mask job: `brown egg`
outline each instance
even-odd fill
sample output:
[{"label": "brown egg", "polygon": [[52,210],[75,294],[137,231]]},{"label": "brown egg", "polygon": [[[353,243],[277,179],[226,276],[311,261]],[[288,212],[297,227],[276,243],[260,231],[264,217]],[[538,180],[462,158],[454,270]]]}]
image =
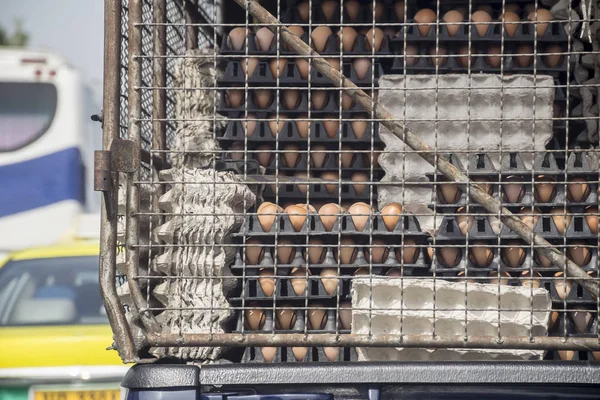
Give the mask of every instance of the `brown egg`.
[{"label": "brown egg", "polygon": [[292,352],[294,356],[295,360],[300,362],[304,360],[308,352],[308,348],[306,347],[292,347]]},{"label": "brown egg", "polygon": [[282,147],[283,153],[282,162],[284,166],[289,168],[293,168],[297,166],[300,160],[299,147],[297,144],[288,144]]},{"label": "brown egg", "polygon": [[448,58],[447,56],[448,52],[446,48],[441,46],[437,47],[437,52],[435,46],[433,46],[429,49],[428,54],[431,56],[430,61],[432,65],[435,65],[442,66],[446,64]]},{"label": "brown egg", "polygon": [[590,263],[592,254],[590,249],[587,243],[579,241],[573,241],[570,245],[567,250],[567,254],[568,258],[581,267],[585,267]]},{"label": "brown egg", "polygon": [[401,1],[396,1],[394,8],[397,19],[400,22],[405,22],[405,9],[404,11],[405,6],[405,2],[400,0]]},{"label": "brown egg", "polygon": [[297,7],[298,14],[301,20],[304,21],[308,21],[310,9],[308,0],[304,2],[300,3]]},{"label": "brown egg", "polygon": [[286,207],[285,211],[288,215],[291,222],[292,226],[296,232],[301,231],[306,221],[307,211],[301,207],[295,205]]},{"label": "brown egg", "polygon": [[275,41],[275,35],[268,27],[263,27],[256,32],[255,39],[256,46],[260,50],[266,51],[270,50]]},{"label": "brown egg", "polygon": [[319,26],[313,30],[311,34],[313,48],[318,52],[322,52],[325,50],[329,38],[333,33],[328,26]]},{"label": "brown egg", "polygon": [[534,255],[535,260],[541,267],[548,268],[552,267],[552,262],[547,258],[537,251],[535,251],[535,257]]},{"label": "brown egg", "polygon": [[[310,174],[306,172],[300,171],[298,171],[293,175],[297,178],[301,179],[306,182],[310,182]],[[298,191],[302,194],[306,194],[308,191],[309,184],[296,184]]]},{"label": "brown egg", "polygon": [[231,30],[228,36],[228,48],[235,50],[242,50],[246,40],[247,35],[249,32],[248,28],[239,27]]},{"label": "brown egg", "polygon": [[296,249],[292,242],[288,239],[283,239],[279,238],[277,246],[277,258],[280,264],[290,264],[294,258],[296,251]]},{"label": "brown egg", "polygon": [[[335,181],[339,181],[339,176],[338,172],[328,171],[324,172],[322,172],[320,177],[323,179],[328,180]],[[327,193],[331,194],[335,192],[338,188],[338,184],[337,183],[335,184],[324,184]]]},{"label": "brown egg", "polygon": [[504,285],[509,285],[510,281],[513,277],[507,272],[505,272],[501,273],[501,276],[499,280],[497,272],[493,271],[491,272],[490,272],[488,276],[490,277],[489,282],[490,284],[499,285],[497,284]]},{"label": "brown egg", "polygon": [[530,228],[533,229],[537,223],[539,216],[541,212],[538,208],[534,208],[533,210],[529,207],[524,207],[520,209],[519,214],[521,214],[520,218],[521,222],[522,222]]},{"label": "brown egg", "polygon": [[336,268],[325,268],[320,272],[321,281],[326,292],[331,295],[335,294],[338,286],[338,273]]},{"label": "brown egg", "polygon": [[272,103],[273,97],[273,91],[268,89],[257,89],[253,91],[253,100],[256,106],[262,109],[267,108]]},{"label": "brown egg", "polygon": [[[474,221],[475,217],[471,215],[467,215],[467,207],[461,207],[455,212],[457,213],[456,220],[457,224],[462,235],[466,236],[468,231],[470,231]],[[471,212],[468,214],[472,214],[472,210]]]},{"label": "brown egg", "polygon": [[334,114],[325,114],[323,121],[323,125],[326,133],[329,138],[335,138],[338,134],[340,124],[340,120],[338,115]]},{"label": "brown egg", "polygon": [[368,122],[364,119],[369,119],[369,115],[367,114],[361,114],[363,113],[356,115],[352,120],[351,124],[354,134],[357,139],[361,139],[363,138],[366,131],[367,126]]},{"label": "brown egg", "polygon": [[262,210],[261,209],[269,205],[273,205],[275,203],[265,201],[264,203],[263,201],[257,209],[257,213],[258,213]]},{"label": "brown egg", "polygon": [[437,195],[438,199],[441,203],[448,204],[453,204],[457,203],[460,199],[462,195],[462,189],[456,184],[452,184],[446,183],[444,184],[438,184]]},{"label": "brown egg", "polygon": [[539,272],[535,272],[532,276],[530,272],[531,271],[523,271],[521,275],[522,279],[521,280],[521,286],[526,287],[528,287],[539,288],[541,283],[541,276]]},{"label": "brown egg", "polygon": [[344,52],[351,52],[354,48],[355,43],[358,35],[357,31],[354,28],[345,26],[340,29],[337,34],[340,39],[342,46]]},{"label": "brown egg", "polygon": [[498,45],[491,45],[489,46],[488,47],[488,55],[486,59],[487,64],[493,68],[498,68],[500,67],[502,62],[501,47]]},{"label": "brown egg", "polygon": [[433,261],[434,251],[433,247],[428,247],[426,248],[426,252],[428,259],[428,260]]},{"label": "brown egg", "polygon": [[[285,67],[287,64],[287,59],[283,58],[278,59],[280,60],[274,59],[272,59],[269,63],[269,68],[271,73],[274,78],[276,78],[282,75],[285,71]],[[284,90],[284,92],[290,92],[293,90]],[[284,102],[285,100],[285,95],[281,95],[284,97]]]},{"label": "brown egg", "polygon": [[339,217],[335,214],[339,215],[342,211],[341,208],[338,204],[332,203],[328,203],[323,206],[319,209],[319,213],[321,221],[326,231],[332,231],[332,230]]},{"label": "brown egg", "polygon": [[268,123],[271,134],[275,137],[280,133],[281,133],[285,124],[287,120],[287,115],[285,114],[279,114],[279,117],[277,117],[277,114],[270,114],[266,117],[269,119]]},{"label": "brown egg", "polygon": [[551,54],[554,53],[562,53],[564,52],[563,48],[559,45],[550,45],[543,51],[548,54],[543,56],[543,58],[545,65],[551,68],[557,67],[561,63],[563,58],[563,54]]},{"label": "brown egg", "polygon": [[309,322],[312,330],[323,330],[327,321],[327,314],[325,309],[323,309],[323,305],[319,303],[309,304],[308,317]]},{"label": "brown egg", "polygon": [[480,241],[475,241],[470,245],[469,252],[469,258],[471,262],[477,266],[482,267],[487,267],[492,263],[494,256],[493,252],[488,243]]},{"label": "brown egg", "polygon": [[240,66],[243,73],[249,77],[251,77],[253,74],[259,62],[259,59],[255,57],[249,57],[240,61]]},{"label": "brown egg", "polygon": [[349,1],[345,1],[343,2],[343,6],[347,16],[348,16],[349,22],[353,22],[354,21],[358,18],[360,11],[360,5],[359,1],[355,0],[351,0]]},{"label": "brown egg", "polygon": [[247,309],[245,312],[245,321],[246,329],[253,330],[262,330],[264,326],[266,320],[266,316],[263,309],[254,308],[252,309]]},{"label": "brown egg", "polygon": [[339,318],[342,328],[342,329],[349,330],[351,329],[352,321],[352,306],[351,301],[341,301],[339,307]]},{"label": "brown egg", "polygon": [[354,161],[354,156],[357,154],[353,147],[352,147],[348,145],[344,145],[343,147],[342,145],[341,161],[343,169],[344,168],[351,168],[352,165]]},{"label": "brown egg", "polygon": [[325,145],[313,145],[309,151],[312,164],[313,167],[318,168],[322,168],[329,155],[329,151]]},{"label": "brown egg", "polygon": [[327,104],[328,98],[328,92],[324,90],[315,90],[311,92],[311,102],[313,109],[320,110]]},{"label": "brown egg", "polygon": [[[384,13],[384,5],[377,1],[375,1],[375,21],[381,21],[382,18]],[[373,2],[369,2],[367,6],[368,10],[368,14],[371,18],[373,15]]]},{"label": "brown egg", "polygon": [[405,264],[414,264],[417,260],[419,256],[420,250],[419,246],[417,248],[417,243],[412,239],[407,239],[405,238],[402,246],[395,249],[396,258],[399,262],[403,262]]},{"label": "brown egg", "polygon": [[301,296],[305,294],[308,281],[307,276],[311,276],[310,270],[301,267],[297,267],[292,269],[290,275],[295,278],[290,278],[290,282],[292,286],[294,292],[297,296]]},{"label": "brown egg", "polygon": [[352,216],[352,220],[355,226],[358,231],[363,231],[365,227],[368,223],[372,209],[369,205],[363,202],[357,202],[350,207],[348,211]]},{"label": "brown egg", "polygon": [[567,196],[570,201],[575,202],[584,202],[591,193],[591,188],[589,184],[587,179],[582,177],[575,177],[569,179]]},{"label": "brown egg", "polygon": [[336,347],[323,347],[323,350],[326,357],[329,362],[332,362],[337,361],[338,355],[339,357],[340,348]]},{"label": "brown egg", "polygon": [[255,152],[254,156],[257,162],[262,166],[266,168],[270,166],[273,160],[274,155],[273,150],[269,144],[263,144],[258,147]]},{"label": "brown egg", "polygon": [[593,316],[589,312],[581,311],[576,311],[571,313],[571,317],[574,323],[577,332],[581,334],[586,333],[588,329],[589,323]]},{"label": "brown egg", "polygon": [[569,350],[558,350],[557,352],[559,356],[560,359],[566,361],[572,361],[575,356],[575,351]]},{"label": "brown egg", "polygon": [[342,109],[345,110],[351,110],[354,105],[354,100],[348,95],[344,93],[343,95],[342,93]]},{"label": "brown egg", "polygon": [[297,108],[299,104],[301,99],[301,95],[299,90],[295,89],[286,89],[281,91],[281,95],[284,108],[289,110],[293,110]]},{"label": "brown egg", "polygon": [[487,34],[489,26],[492,21],[492,17],[489,12],[480,8],[479,10],[473,13],[471,19],[474,23],[474,25],[479,36],[484,36]]},{"label": "brown egg", "polygon": [[276,219],[276,215],[275,214],[279,213],[283,213],[283,209],[277,205],[273,204],[274,203],[270,203],[265,206],[258,209],[258,220],[264,232],[270,232],[274,223]]},{"label": "brown egg", "polygon": [[[287,27],[288,30],[294,35],[300,38],[304,35],[304,30],[301,26],[297,25],[292,25]],[[288,51],[292,50],[290,46],[283,42],[283,48]]]},{"label": "brown egg", "polygon": [[597,234],[598,232],[598,208],[593,206],[592,206],[585,208],[585,214],[586,214],[585,218],[590,230],[593,234]]},{"label": "brown egg", "polygon": [[265,362],[269,362],[269,363],[273,361],[276,355],[277,351],[277,347],[262,347],[260,348],[262,356]]},{"label": "brown egg", "polygon": [[330,65],[332,67],[338,71],[342,70],[341,69],[340,59],[339,58],[335,58],[329,57],[331,58],[324,58],[324,60],[328,62]]},{"label": "brown egg", "polygon": [[309,72],[309,65],[308,61],[304,59],[296,58],[295,63],[301,78],[305,80],[309,79],[308,78]]},{"label": "brown egg", "polygon": [[556,195],[557,188],[556,185],[556,178],[552,176],[548,175],[540,175],[536,177],[535,182],[534,197],[536,201],[544,203],[550,202]]},{"label": "brown egg", "polygon": [[309,204],[308,205],[305,203],[299,203],[295,204],[295,205],[302,208],[306,211],[310,212],[311,213],[315,213],[317,212],[314,206],[313,206]]},{"label": "brown egg", "polygon": [[[354,182],[367,182],[369,181],[369,177],[366,173],[362,172],[356,172],[351,175],[351,181]],[[367,184],[363,184],[353,183],[352,187],[353,186],[356,193],[360,195],[361,194],[365,191],[368,185]]]},{"label": "brown egg", "polygon": [[366,42],[365,40],[366,49],[370,51],[374,48],[375,52],[377,52],[381,50],[385,36],[384,31],[379,28],[375,28],[369,30],[366,35]]},{"label": "brown egg", "polygon": [[469,47],[465,45],[461,46],[458,50],[458,54],[463,55],[463,56],[458,57],[458,63],[464,68],[469,68],[469,59],[472,66],[475,63],[477,58],[476,53],[474,48],[470,48],[470,59],[469,56]]},{"label": "brown egg", "polygon": [[245,245],[246,263],[250,265],[258,265],[262,261],[264,254],[265,248],[260,239],[256,238],[250,238],[246,241]]},{"label": "brown egg", "polygon": [[367,262],[371,262],[374,264],[382,264],[387,258],[389,251],[388,247],[385,240],[380,238],[374,238],[372,241],[372,248],[365,248],[365,255]]},{"label": "brown egg", "polygon": [[446,267],[451,268],[455,267],[459,264],[462,259],[462,252],[460,248],[456,247],[441,247],[437,249],[437,258],[442,265]]},{"label": "brown egg", "polygon": [[279,329],[285,330],[289,330],[293,329],[296,323],[297,319],[297,315],[294,309],[289,305],[283,305],[276,310],[276,321],[279,325]]},{"label": "brown egg", "polygon": [[548,331],[551,331],[556,324],[558,320],[559,316],[559,313],[555,311],[554,310],[551,314],[551,318],[549,328],[548,326]]},{"label": "brown egg", "polygon": [[321,10],[322,8],[323,15],[326,21],[330,21],[333,17],[340,6],[338,2],[331,0],[324,0],[321,5]]},{"label": "brown egg", "polygon": [[340,264],[353,264],[356,258],[357,254],[357,249],[353,240],[347,237],[343,237],[340,242]]},{"label": "brown egg", "polygon": [[517,176],[509,176],[505,179],[505,183],[501,186],[503,187],[505,201],[508,203],[518,203],[522,200],[526,193],[525,188],[523,183],[523,179]]},{"label": "brown egg", "polygon": [[554,279],[553,281],[557,294],[561,301],[568,297],[571,291],[573,282],[567,278],[565,285],[565,279],[561,277],[563,277],[563,272],[558,272],[553,276],[556,278],[561,278],[559,279]]},{"label": "brown egg", "polygon": [[274,270],[272,269],[268,269],[262,268],[259,273],[260,277],[258,279],[259,284],[263,292],[267,296],[272,296],[274,292],[275,285]]},{"label": "brown egg", "polygon": [[406,48],[404,50],[403,48],[404,54],[404,61],[406,65],[411,66],[412,66],[418,63],[419,59],[419,47],[415,45],[410,44],[406,44]]},{"label": "brown egg", "polygon": [[[309,121],[305,119],[303,120],[299,119],[295,121],[296,126],[298,130],[300,137],[304,138],[308,138],[309,132]],[[307,116],[305,115],[301,115],[297,117],[300,118],[307,118]]]},{"label": "brown egg", "polygon": [[524,248],[524,244],[517,240],[515,241],[509,241],[504,245],[509,246],[501,248],[501,256],[502,260],[507,266],[512,268],[516,268],[520,266],[524,263],[526,257],[526,253]]},{"label": "brown egg", "polygon": [[237,108],[241,106],[244,102],[245,98],[244,90],[236,89],[227,89],[225,92],[225,102],[227,106],[233,108]]},{"label": "brown egg", "polygon": [[368,72],[371,67],[371,61],[367,58],[358,58],[353,61],[352,65],[356,75],[358,79],[362,80],[366,79],[367,75]]},{"label": "brown egg", "polygon": [[463,14],[456,10],[451,10],[445,13],[443,17],[443,21],[447,24],[446,27],[449,36],[454,36],[458,33],[462,26],[458,23],[463,21]]},{"label": "brown egg", "polygon": [[519,26],[518,22],[520,22],[520,17],[514,12],[508,10],[502,15],[502,19],[505,32],[510,37],[514,37]]},{"label": "brown egg", "polygon": [[385,225],[388,231],[393,231],[397,224],[403,211],[402,205],[398,203],[390,203],[384,207],[381,211],[382,218]]},{"label": "brown egg", "polygon": [[311,264],[321,264],[325,258],[326,252],[326,247],[321,239],[314,238],[309,239],[308,254],[308,259]]},{"label": "brown egg", "polygon": [[544,35],[549,26],[549,22],[553,19],[551,12],[549,10],[541,8],[537,10],[537,18],[535,12],[531,12],[528,16],[528,19],[533,22],[537,22],[536,27],[537,35],[540,36]]},{"label": "brown egg", "polygon": [[421,9],[415,14],[414,18],[415,22],[419,24],[417,27],[421,36],[427,36],[429,33],[432,25],[423,25],[426,24],[432,24],[436,18],[436,14],[433,10],[429,9]]},{"label": "brown egg", "polygon": [[571,214],[565,214],[565,210],[561,207],[556,207],[551,210],[552,217],[557,229],[560,234],[564,234],[571,220]]},{"label": "brown egg", "polygon": [[514,59],[517,65],[524,68],[528,67],[532,64],[533,60],[533,53],[534,51],[533,46],[524,44],[517,46],[516,53],[520,55],[514,55]]}]

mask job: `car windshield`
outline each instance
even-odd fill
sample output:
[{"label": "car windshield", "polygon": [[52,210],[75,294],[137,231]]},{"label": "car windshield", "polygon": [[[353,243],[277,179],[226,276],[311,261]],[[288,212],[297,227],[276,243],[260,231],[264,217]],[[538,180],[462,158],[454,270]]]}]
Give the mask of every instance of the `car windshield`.
[{"label": "car windshield", "polygon": [[108,322],[99,290],[98,277],[98,256],[86,256],[9,261],[0,271],[0,326],[53,325],[92,324],[103,324]]}]

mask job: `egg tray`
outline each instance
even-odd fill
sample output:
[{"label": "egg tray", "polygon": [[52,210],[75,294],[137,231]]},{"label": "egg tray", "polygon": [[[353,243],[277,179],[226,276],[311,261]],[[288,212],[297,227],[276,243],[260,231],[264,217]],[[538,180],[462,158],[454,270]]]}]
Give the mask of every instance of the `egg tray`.
[{"label": "egg tray", "polygon": [[[322,0],[312,0],[312,24],[329,24],[338,23],[342,21],[347,24],[365,24],[365,26],[373,26],[373,15],[371,10],[367,6],[373,2],[371,0],[362,2],[362,6],[356,19],[351,21],[345,9],[343,11],[343,19],[340,18],[339,8],[336,7],[335,13],[330,19],[326,19],[321,8]],[[309,22],[301,18],[296,7],[302,1],[292,0],[286,0],[285,10],[282,14],[282,21],[287,24],[306,24]],[[397,17],[394,8],[395,0],[378,0],[384,7],[382,18],[376,22],[376,26],[392,23],[398,23],[402,22]],[[409,16],[418,10],[416,1],[410,0],[407,5]]]},{"label": "egg tray", "polygon": [[[282,95],[279,96],[279,104],[277,102],[275,90],[273,90],[273,96],[270,104],[264,108],[260,108],[254,103],[252,90],[248,91],[247,103],[243,103],[238,107],[234,108],[227,105],[225,99],[225,90],[222,89],[219,102],[218,112],[224,116],[230,118],[241,118],[245,112],[257,114],[262,113],[266,113],[273,114],[277,113],[292,115],[296,118],[303,118],[297,114],[307,115],[309,108],[308,95],[307,90],[301,90],[300,98],[295,109],[288,109],[284,107]],[[333,90],[327,90],[327,99],[325,105],[320,109],[311,108],[311,115],[335,114],[338,117],[341,106],[339,104],[339,91]],[[358,103],[354,103],[351,109],[344,110],[343,115],[348,116],[358,113],[364,114],[366,111]],[[242,87],[237,89],[245,89]]]},{"label": "egg tray", "polygon": [[[436,236],[436,243],[450,243],[454,242],[459,243],[464,243],[466,236],[461,233],[456,217],[452,216],[444,216],[441,223]],[[469,217],[473,218],[472,225],[468,233],[469,240],[497,241],[498,235],[493,230],[489,222],[487,215],[472,215]]]},{"label": "egg tray", "polygon": [[[254,56],[258,57],[273,56],[277,56],[278,50],[280,57],[291,56],[298,57],[297,53],[287,49],[282,46],[278,48],[276,35],[269,50],[260,50],[256,44],[256,32],[250,32],[246,37],[246,41],[240,50],[231,49],[228,45],[229,35],[224,35],[221,46],[220,54],[226,56],[238,56],[243,57]],[[342,53],[347,56],[357,57],[364,56],[369,57],[388,56],[392,54],[392,40],[389,36],[385,35],[380,50],[374,53],[368,46],[366,36],[362,34],[358,34],[352,51]],[[331,34],[327,39],[324,49],[317,52],[322,56],[339,57],[342,50],[340,44],[337,34]],[[309,33],[306,31],[309,26],[305,26],[305,31],[301,38],[304,43],[309,44]],[[248,48],[246,50],[246,43]]]},{"label": "egg tray", "polygon": [[[246,140],[250,143],[256,142],[261,143],[272,143],[278,140],[281,144],[288,143],[307,143],[309,138],[304,138],[300,136],[296,123],[292,120],[287,120],[284,124],[282,130],[277,136],[273,135],[271,130],[267,121],[257,121],[255,130],[252,136],[245,137],[245,121],[228,121],[226,128],[219,140],[223,142],[238,141],[242,141]],[[341,140],[343,144],[362,143],[371,143],[371,134],[373,131],[373,143],[383,145],[383,142],[379,135],[379,123],[368,121],[362,137],[357,137],[352,127],[352,120],[343,118],[341,125],[341,138],[336,133],[335,137],[329,137],[326,132],[322,121],[310,121],[309,134],[311,143],[321,143],[338,145]],[[268,115],[260,116],[256,117],[266,119]],[[373,129],[370,128],[373,123],[374,125]]]},{"label": "egg tray", "polygon": [[[469,176],[473,176],[477,177],[482,176],[498,177],[498,173],[492,161],[488,155],[484,153],[479,153],[469,156],[468,163],[468,168],[464,168],[459,158],[453,153],[441,154],[451,164],[460,170],[463,170]],[[440,172],[436,170],[434,173],[427,173],[425,174],[432,183],[434,181],[434,177],[438,177],[437,182],[442,183],[446,180],[445,176]]]},{"label": "egg tray", "polygon": [[[309,184],[307,191],[301,191],[298,186],[306,186],[303,184],[289,184],[280,183],[277,195],[273,189],[274,184],[266,184],[262,195],[265,200],[278,200],[282,201],[292,199],[301,202],[305,202],[307,198],[314,200],[322,200],[330,202],[337,202],[340,200],[365,201],[371,201],[371,194],[368,187],[361,193],[357,193],[352,184],[341,184],[341,195],[338,187],[330,194],[326,189],[325,184]],[[373,199],[377,199],[377,188],[374,184],[372,189]]]},{"label": "egg tray", "polygon": [[426,232],[422,232],[417,218],[409,214],[401,214],[398,221],[393,230],[388,231],[380,213],[376,211],[371,216],[366,216],[368,220],[363,230],[357,229],[350,213],[342,212],[329,232],[325,228],[318,213],[309,212],[303,226],[297,231],[293,228],[288,213],[280,213],[275,216],[275,220],[270,231],[266,232],[262,229],[257,214],[246,215],[244,223],[239,232],[232,235],[234,237],[271,237],[275,234],[282,236],[289,236],[306,237],[307,233],[314,237],[332,237],[337,238],[339,233],[344,237],[367,237],[371,236],[382,237],[405,237],[413,239],[425,239],[429,236]]},{"label": "egg tray", "polygon": [[[309,80],[302,78],[294,60],[289,60],[280,72],[279,81],[271,72],[268,61],[259,61],[252,75],[248,77],[247,83],[251,86],[275,86],[283,88],[290,86],[296,87],[301,86],[307,86],[310,81],[311,87],[330,87],[334,86],[330,79],[325,76],[313,67],[311,70],[311,75]],[[375,62],[375,64],[370,66],[364,78],[360,79],[355,70],[354,65],[350,62],[344,62],[342,71],[345,76],[358,86],[377,86],[379,78],[385,73],[383,65],[379,62]],[[225,72],[219,80],[219,86],[239,86],[246,84],[246,77],[241,67],[241,63],[245,63],[244,59],[229,61]],[[344,61],[348,56],[344,53]]]},{"label": "egg tray", "polygon": [[[277,348],[275,356],[272,361],[266,361],[263,356],[259,348],[249,347],[251,348],[245,348],[241,363],[276,363],[317,362],[332,362],[327,357],[322,347],[309,347],[306,355],[303,360],[298,361],[294,355],[290,347]],[[340,349],[338,357],[334,360],[338,362],[351,361],[356,361],[358,360],[355,348],[339,348]]]},{"label": "egg tray", "polygon": [[488,29],[485,35],[480,36],[473,21],[470,25],[466,25],[469,21],[465,20],[461,21],[464,25],[460,25],[456,34],[451,36],[448,32],[448,25],[439,25],[439,30],[438,32],[434,21],[430,26],[428,34],[423,36],[419,33],[417,22],[413,19],[409,19],[406,25],[402,26],[399,31],[392,40],[392,44],[393,48],[399,50],[403,49],[405,39],[407,43],[437,43],[441,44],[454,43],[467,43],[469,42],[473,44],[484,43],[488,44],[493,43],[500,44],[503,39],[505,44],[533,44],[535,40],[537,43],[560,44],[562,45],[568,43],[568,37],[562,25],[563,21],[554,21],[548,22],[548,27],[543,35],[535,35],[534,25],[528,20],[524,20],[518,25],[514,36],[509,36],[506,31],[502,33],[502,21],[494,20],[492,25],[488,25]]},{"label": "egg tray", "polygon": [[[533,231],[549,241],[556,241],[562,243],[564,239],[573,240],[588,241],[593,244],[598,242],[598,235],[592,232],[588,224],[585,216],[581,215],[577,215],[571,216],[571,220],[564,234],[560,232],[555,223],[552,215],[548,213],[542,213],[539,217]],[[506,239],[516,239],[519,237],[507,227],[503,227],[500,236]]]}]

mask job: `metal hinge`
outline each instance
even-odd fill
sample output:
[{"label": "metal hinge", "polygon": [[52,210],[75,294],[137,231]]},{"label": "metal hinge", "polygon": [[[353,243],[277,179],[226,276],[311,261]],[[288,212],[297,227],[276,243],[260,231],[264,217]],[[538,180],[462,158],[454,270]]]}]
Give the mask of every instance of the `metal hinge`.
[{"label": "metal hinge", "polygon": [[131,173],[136,171],[140,165],[140,148],[133,141],[124,139],[114,139],[109,150],[105,150],[95,151],[94,158],[94,191],[108,192],[112,190],[112,173],[119,172]]}]

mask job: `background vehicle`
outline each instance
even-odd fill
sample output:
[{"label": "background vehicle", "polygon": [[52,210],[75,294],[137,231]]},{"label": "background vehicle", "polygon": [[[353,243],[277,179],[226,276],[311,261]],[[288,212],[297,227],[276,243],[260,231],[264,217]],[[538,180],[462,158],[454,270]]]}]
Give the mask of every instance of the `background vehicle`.
[{"label": "background vehicle", "polygon": [[77,218],[82,212],[99,213],[99,197],[92,192],[93,168],[93,150],[99,148],[101,142],[99,124],[90,121],[90,115],[97,113],[101,108],[93,104],[92,95],[82,80],[78,71],[71,67],[62,57],[48,52],[28,50],[19,48],[1,48],[0,53],[0,191],[4,194],[0,200],[0,254],[21,249],[52,244],[60,238],[70,236],[77,223]]},{"label": "background vehicle", "polygon": [[[98,153],[96,189],[103,192],[101,283],[118,350],[123,360],[151,364],[133,367],[124,381],[130,398],[182,396],[212,398],[372,398],[596,398],[600,396],[598,316],[598,251],[597,136],[571,121],[595,118],[583,112],[587,97],[571,91],[572,69],[585,68],[589,85],[596,90],[600,76],[572,52],[571,43],[593,54],[598,48],[597,38],[577,43],[586,33],[583,25],[572,26],[572,7],[583,20],[591,15],[581,2],[550,12],[537,2],[473,1],[261,1],[292,32],[272,32],[256,2],[156,2],[107,0],[106,27],[103,152]],[[293,34],[325,56],[328,66],[308,49],[299,56],[289,48]],[[347,83],[336,69],[362,88],[370,99],[351,86],[340,92],[338,86]],[[508,33],[507,6],[518,32]],[[391,112],[373,111],[373,103]],[[520,223],[505,210],[519,214]],[[558,52],[558,63],[548,61]]]},{"label": "background vehicle", "polygon": [[98,260],[98,241],[81,240],[47,247],[34,248],[13,253],[0,263],[0,340],[3,348],[0,360],[0,399],[6,400],[78,398],[115,400],[119,398],[119,382],[127,369],[116,354],[105,350],[112,342],[110,329],[99,290],[97,270]]}]

